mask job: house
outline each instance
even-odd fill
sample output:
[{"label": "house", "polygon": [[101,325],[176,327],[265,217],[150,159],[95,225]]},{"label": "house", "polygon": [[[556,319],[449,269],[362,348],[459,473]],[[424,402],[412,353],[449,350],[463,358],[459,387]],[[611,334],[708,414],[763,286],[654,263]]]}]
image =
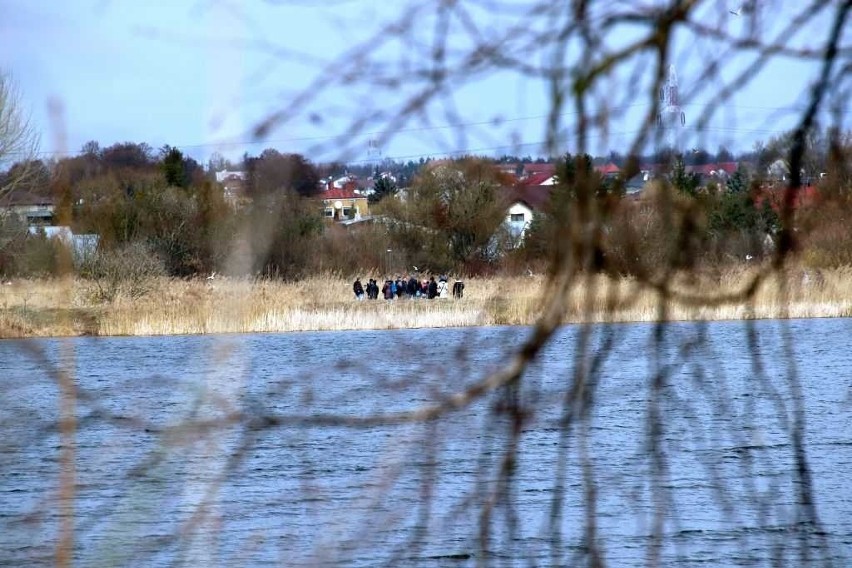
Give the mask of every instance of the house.
[{"label": "house", "polygon": [[695,174],[699,176],[701,185],[705,185],[709,182],[726,182],[730,177],[738,168],[738,162],[723,162],[719,163],[713,163],[698,165],[693,165],[685,166],[685,171],[690,174]]},{"label": "house", "polygon": [[495,164],[495,168],[504,175],[511,176],[516,179],[519,179],[523,174],[524,168],[524,164],[519,162],[503,162]]},{"label": "house", "polygon": [[0,196],[0,214],[13,214],[18,216],[22,222],[28,225],[48,226],[54,224],[55,204],[52,196],[39,194],[31,191],[13,190]]},{"label": "house", "polygon": [[594,168],[602,177],[607,178],[612,178],[620,174],[621,169],[615,164],[610,162],[605,164],[596,166]]},{"label": "house", "polygon": [[767,174],[769,178],[778,181],[786,181],[790,173],[789,165],[786,160],[781,159],[777,159],[767,167]]},{"label": "house", "polygon": [[352,219],[360,219],[365,216],[369,215],[368,201],[367,197],[349,188],[333,188],[319,194],[319,198],[322,200],[324,216],[329,219],[340,222]]},{"label": "house", "polygon": [[247,175],[246,171],[232,170],[234,171],[224,170],[220,172],[216,172],[216,181],[222,186],[224,199],[231,206],[237,206],[247,199],[246,193]]},{"label": "house", "polygon": [[520,245],[533,219],[534,213],[543,211],[550,197],[550,193],[555,183],[555,175],[551,172],[543,171],[520,182],[511,188],[507,189],[507,199],[509,203],[504,224],[515,246]]},{"label": "house", "polygon": [[522,200],[518,200],[511,204],[507,212],[504,224],[512,241],[516,246],[521,244],[530,225],[533,219],[534,211],[530,205]]},{"label": "house", "polygon": [[523,170],[520,178],[523,180],[531,178],[535,176],[547,174],[549,176],[555,176],[556,164],[552,163],[527,163],[523,165]]},{"label": "house", "polygon": [[235,205],[246,198],[246,183],[244,178],[232,175],[224,179],[222,183],[224,199],[231,205]]},{"label": "house", "polygon": [[645,188],[646,184],[653,179],[652,174],[646,170],[640,172],[628,179],[624,181],[624,192],[626,196],[638,197]]},{"label": "house", "polygon": [[548,188],[557,184],[555,171],[547,172],[549,171],[543,171],[533,174],[522,180],[516,187],[546,187]]},{"label": "house", "polygon": [[247,172],[240,170],[223,170],[215,173],[216,181],[219,183],[224,183],[228,179],[239,179],[245,181],[247,178]]}]

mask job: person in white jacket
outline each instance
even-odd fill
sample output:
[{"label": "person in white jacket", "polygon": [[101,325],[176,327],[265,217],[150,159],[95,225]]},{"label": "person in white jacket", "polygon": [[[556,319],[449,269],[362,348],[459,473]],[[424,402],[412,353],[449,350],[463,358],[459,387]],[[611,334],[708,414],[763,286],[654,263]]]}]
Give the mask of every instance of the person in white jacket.
[{"label": "person in white jacket", "polygon": [[449,296],[449,288],[448,284],[447,277],[442,275],[439,280],[438,285],[438,298],[443,299],[447,299]]}]

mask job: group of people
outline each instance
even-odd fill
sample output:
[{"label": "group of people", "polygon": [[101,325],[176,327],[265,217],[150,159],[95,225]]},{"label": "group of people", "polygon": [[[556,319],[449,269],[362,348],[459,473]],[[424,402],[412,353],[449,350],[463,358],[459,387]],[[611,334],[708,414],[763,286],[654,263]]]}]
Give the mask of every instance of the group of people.
[{"label": "group of people", "polygon": [[[357,300],[370,299],[378,299],[380,292],[383,299],[390,300],[397,298],[411,298],[444,299],[449,297],[450,289],[446,275],[441,275],[436,282],[434,275],[427,280],[419,280],[412,275],[406,278],[397,276],[396,279],[387,278],[380,290],[376,280],[370,278],[365,288],[358,277],[353,284],[353,291]],[[457,279],[452,288],[452,294],[455,299],[463,297],[464,283]]]}]

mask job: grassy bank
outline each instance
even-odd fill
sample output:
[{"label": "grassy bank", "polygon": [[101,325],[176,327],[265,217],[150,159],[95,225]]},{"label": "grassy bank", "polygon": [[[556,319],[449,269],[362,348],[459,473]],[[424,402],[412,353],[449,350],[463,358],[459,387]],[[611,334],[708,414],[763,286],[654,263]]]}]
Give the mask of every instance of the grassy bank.
[{"label": "grassy bank", "polygon": [[[193,281],[161,279],[151,281],[130,293],[120,289],[109,301],[103,300],[96,283],[77,279],[18,281],[0,287],[0,334],[1,338],[83,335],[143,335],[274,332],[312,330],[375,329],[531,324],[539,314],[544,276],[467,280],[464,299],[432,300],[354,301],[350,281],[334,277],[314,278],[297,283],[222,279]],[[799,317],[836,317],[852,315],[852,267],[817,273],[793,269],[763,282],[750,305],[739,302],[717,305],[687,303],[674,299],[667,302],[667,317],[673,320]],[[660,297],[657,292],[630,279],[615,280],[598,277],[573,286],[564,319],[566,323],[583,321],[652,321],[660,317]],[[680,284],[677,289],[687,294],[710,297],[741,289],[753,272],[744,268]]]}]

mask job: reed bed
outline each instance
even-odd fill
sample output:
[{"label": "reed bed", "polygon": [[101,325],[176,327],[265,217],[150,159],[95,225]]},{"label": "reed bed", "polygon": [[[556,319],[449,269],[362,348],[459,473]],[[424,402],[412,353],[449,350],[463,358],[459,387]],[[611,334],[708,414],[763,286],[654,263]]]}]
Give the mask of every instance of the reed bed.
[{"label": "reed bed", "polygon": [[[18,281],[0,288],[0,334],[1,338],[88,335],[159,335],[416,328],[532,324],[540,314],[546,289],[544,276],[467,279],[464,299],[410,299],[358,301],[351,294],[351,282],[337,276],[318,276],[295,283],[218,278],[214,280],[185,280],[159,279],[146,283],[147,294],[137,298],[121,291],[110,301],[99,300],[95,283],[77,279]],[[765,279],[750,302],[683,302],[678,296],[663,303],[659,291],[629,278],[612,279],[602,276],[580,278],[569,291],[564,323],[655,321],[662,316],[670,320],[723,320],[785,318],[846,317],[852,314],[852,267],[816,272],[794,268]],[[675,292],[705,299],[741,290],[756,269],[744,267],[709,276],[695,277],[671,284]]]}]

